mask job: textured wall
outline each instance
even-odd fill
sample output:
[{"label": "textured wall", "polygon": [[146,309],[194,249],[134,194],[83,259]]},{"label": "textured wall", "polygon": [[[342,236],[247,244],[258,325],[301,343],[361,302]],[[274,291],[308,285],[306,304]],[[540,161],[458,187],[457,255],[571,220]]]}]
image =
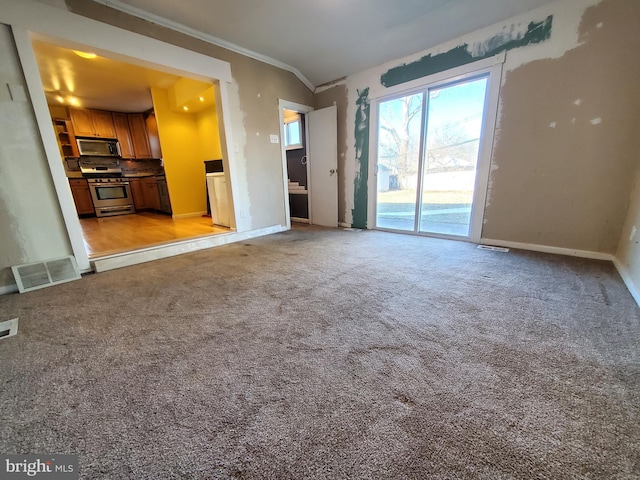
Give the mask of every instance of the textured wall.
[{"label": "textured wall", "polygon": [[56,196],[30,101],[12,101],[6,84],[26,87],[9,28],[0,23],[0,288],[15,284],[10,267],[13,265],[54,258],[72,254]]},{"label": "textured wall", "polygon": [[[466,64],[470,57],[483,58],[490,47],[506,51],[486,210],[482,238],[605,253],[615,253],[626,215],[640,144],[637,132],[640,97],[637,81],[640,76],[640,57],[634,53],[640,51],[640,3],[633,0],[561,0],[415,55],[399,59],[319,88],[316,94],[316,107],[338,100],[339,123],[345,124],[346,138],[340,187],[340,219],[360,227],[363,207],[361,183],[363,168],[375,160],[363,157],[359,144],[362,93],[368,90],[370,100],[385,95],[386,84],[397,85],[398,78],[412,80],[423,71],[429,73],[460,60]],[[522,36],[514,37],[514,32],[524,32]]]},{"label": "textured wall", "polygon": [[629,195],[640,148],[638,130],[640,58],[635,52],[640,51],[640,3],[634,0],[607,0],[586,10],[579,28],[580,45],[558,58],[533,61],[507,72],[501,94],[501,119],[494,151],[493,169],[483,237],[600,252],[615,253],[627,210]]}]

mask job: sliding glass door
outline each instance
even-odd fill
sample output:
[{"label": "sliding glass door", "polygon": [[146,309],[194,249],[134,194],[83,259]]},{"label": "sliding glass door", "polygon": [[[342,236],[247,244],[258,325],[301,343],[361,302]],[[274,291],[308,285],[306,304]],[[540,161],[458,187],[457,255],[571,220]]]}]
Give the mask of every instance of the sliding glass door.
[{"label": "sliding glass door", "polygon": [[380,101],[378,105],[377,157],[376,174],[377,188],[375,221],[377,228],[438,235],[470,238],[477,176],[486,113],[489,73],[481,75],[446,83],[442,82],[410,94]]}]

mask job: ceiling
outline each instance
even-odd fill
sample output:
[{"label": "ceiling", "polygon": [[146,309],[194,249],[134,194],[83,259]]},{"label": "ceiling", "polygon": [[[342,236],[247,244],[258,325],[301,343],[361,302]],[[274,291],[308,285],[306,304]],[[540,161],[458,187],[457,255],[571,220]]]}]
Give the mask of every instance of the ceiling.
[{"label": "ceiling", "polygon": [[[48,104],[83,107],[123,112],[145,112],[153,107],[151,92],[152,86],[170,90],[182,77],[171,74],[111,59],[101,55],[91,59],[79,57],[73,50],[34,39],[33,45],[36,58]],[[215,105],[214,92],[210,85],[189,78],[188,82],[198,84],[194,88],[191,84],[191,89],[194,93],[193,98],[182,98],[179,105],[174,106],[176,111],[181,111],[186,105],[189,113],[195,113]]]},{"label": "ceiling", "polygon": [[555,0],[323,0],[310,1],[290,0],[140,0],[93,0],[100,3],[188,32],[213,37],[289,65],[300,72],[310,85],[315,86],[365,70],[388,61],[419,52],[478,29],[491,25]]},{"label": "ceiling", "polygon": [[[554,0],[401,0],[396,2],[379,0],[318,0],[314,2],[302,2],[298,0],[182,0],[93,0],[213,42],[294,71],[310,88],[437,45],[472,31],[507,19]],[[126,112],[143,112],[152,108],[151,87],[169,88],[180,78],[175,75],[108,58],[108,51],[93,59],[83,59],[68,49],[35,39],[34,48],[48,102],[55,105],[62,98],[66,106],[73,97],[76,106]],[[189,103],[189,109],[205,108],[215,101],[207,97],[204,104],[197,101]],[[40,0],[49,3],[62,0]]]}]

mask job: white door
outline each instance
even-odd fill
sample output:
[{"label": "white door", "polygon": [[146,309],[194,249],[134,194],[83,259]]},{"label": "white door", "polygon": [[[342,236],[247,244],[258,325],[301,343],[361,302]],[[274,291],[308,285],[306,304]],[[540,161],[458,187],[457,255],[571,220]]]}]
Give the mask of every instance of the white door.
[{"label": "white door", "polygon": [[310,112],[307,116],[309,139],[307,155],[307,162],[310,179],[309,186],[309,199],[310,223],[323,226],[338,227],[338,193],[337,140],[337,106],[333,106]]}]

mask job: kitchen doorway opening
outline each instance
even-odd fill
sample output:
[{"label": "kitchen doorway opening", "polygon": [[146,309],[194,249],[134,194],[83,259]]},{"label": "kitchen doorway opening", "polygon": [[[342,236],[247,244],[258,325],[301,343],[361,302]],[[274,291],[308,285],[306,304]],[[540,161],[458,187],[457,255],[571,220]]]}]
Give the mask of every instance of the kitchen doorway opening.
[{"label": "kitchen doorway opening", "polygon": [[479,70],[469,67],[467,72],[447,76],[446,72],[433,81],[426,80],[422,85],[377,99],[374,103],[374,176],[375,180],[374,225],[376,229],[480,242],[498,97],[500,66]]},{"label": "kitchen doorway opening", "polygon": [[[104,51],[92,58],[83,57],[75,50],[39,39],[31,39],[66,176],[73,196],[86,254],[90,260],[229,233],[235,231],[229,164],[223,142],[225,137],[218,82],[195,78],[184,72],[171,71],[116,59]],[[208,195],[205,162],[212,160],[221,163],[226,207],[230,212],[223,224],[210,216],[210,202],[217,202]],[[85,155],[78,148],[78,139],[85,142],[118,142],[117,154],[109,156]]]}]

